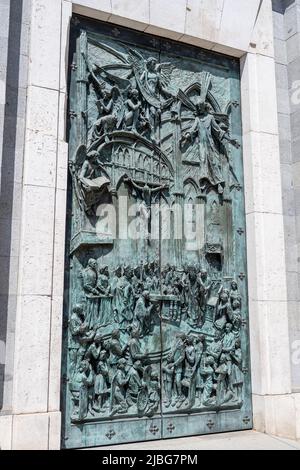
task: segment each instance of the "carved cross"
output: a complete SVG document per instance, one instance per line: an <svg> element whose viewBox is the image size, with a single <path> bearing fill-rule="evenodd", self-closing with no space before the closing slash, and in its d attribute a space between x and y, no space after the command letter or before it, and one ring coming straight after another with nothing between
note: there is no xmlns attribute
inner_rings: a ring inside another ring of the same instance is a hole
<svg viewBox="0 0 300 470"><path fill-rule="evenodd" d="M65 382L65 384L69 382L69 379L65 373L62 378L63 382L64 384Z"/></svg>
<svg viewBox="0 0 300 470"><path fill-rule="evenodd" d="M244 424L248 425L250 423L250 419L247 415L246 418L245 416L243 420Z"/></svg>
<svg viewBox="0 0 300 470"><path fill-rule="evenodd" d="M159 428L155 425L152 423L149 430L150 430L150 432L154 435L159 432Z"/></svg>
<svg viewBox="0 0 300 470"><path fill-rule="evenodd" d="M112 30L112 34L116 37L117 37L121 34L119 30L120 29L115 28Z"/></svg>
<svg viewBox="0 0 300 470"><path fill-rule="evenodd" d="M159 41L157 39L153 38L150 40L150 42L153 46L154 47L158 46L159 45Z"/></svg>
<svg viewBox="0 0 300 470"><path fill-rule="evenodd" d="M207 425L210 430L214 427L215 423L210 419L207 423Z"/></svg>
<svg viewBox="0 0 300 470"><path fill-rule="evenodd" d="M70 110L69 113L69 117L72 119L76 118L77 116L76 112L72 110Z"/></svg>
<svg viewBox="0 0 300 470"><path fill-rule="evenodd" d="M167 428L167 430L168 430L171 435L175 429L175 425L174 427L173 423L170 423Z"/></svg>
<svg viewBox="0 0 300 470"><path fill-rule="evenodd" d="M73 17L71 21L72 21L72 22L76 27L79 23L80 25L80 21L77 17Z"/></svg>
<svg viewBox="0 0 300 470"><path fill-rule="evenodd" d="M244 229L243 228L239 228L237 231L237 232L239 235L243 235L244 233Z"/></svg>
<svg viewBox="0 0 300 470"><path fill-rule="evenodd" d="M106 435L106 437L110 440L114 437L116 433L112 430L110 430Z"/></svg>

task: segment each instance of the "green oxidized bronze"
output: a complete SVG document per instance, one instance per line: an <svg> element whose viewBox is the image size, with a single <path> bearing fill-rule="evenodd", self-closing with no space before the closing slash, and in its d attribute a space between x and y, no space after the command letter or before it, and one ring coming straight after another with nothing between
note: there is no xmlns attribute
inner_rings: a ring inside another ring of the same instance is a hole
<svg viewBox="0 0 300 470"><path fill-rule="evenodd" d="M249 365L248 313L246 281L245 230L240 112L239 65L236 60L160 39L99 23L92 24L82 19L72 27L71 41L70 116L70 172L67 250L64 373L67 379L63 395L64 417L64 447L79 447L249 428L251 412ZM177 235L187 207L192 208L191 227L197 227L196 240ZM131 236L129 229L135 207L139 217L138 237ZM102 208L114 208L115 223L103 222ZM154 219L158 220L157 236L151 236ZM172 237L164 236L168 227ZM123 236L125 223L128 236Z"/></svg>

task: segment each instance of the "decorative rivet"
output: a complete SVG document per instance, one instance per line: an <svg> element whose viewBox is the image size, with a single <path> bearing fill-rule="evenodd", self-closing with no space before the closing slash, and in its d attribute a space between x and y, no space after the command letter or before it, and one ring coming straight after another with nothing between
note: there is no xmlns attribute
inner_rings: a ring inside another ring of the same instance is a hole
<svg viewBox="0 0 300 470"><path fill-rule="evenodd" d="M173 423L170 423L167 428L167 430L168 430L171 435L175 429L175 427Z"/></svg>
<svg viewBox="0 0 300 470"><path fill-rule="evenodd" d="M207 423L207 427L211 430L214 426L216 424L210 419Z"/></svg>
<svg viewBox="0 0 300 470"><path fill-rule="evenodd" d="M159 428L155 425L152 423L149 429L152 434L155 435L159 432Z"/></svg>
<svg viewBox="0 0 300 470"><path fill-rule="evenodd" d="M110 430L106 435L106 437L110 440L117 434L112 430Z"/></svg>
<svg viewBox="0 0 300 470"><path fill-rule="evenodd" d="M244 273L240 273L239 276L240 280L243 281L245 279L246 275Z"/></svg>
<svg viewBox="0 0 300 470"><path fill-rule="evenodd" d="M249 417L247 416L243 418L243 420L244 424L248 425L250 422L251 421Z"/></svg>
<svg viewBox="0 0 300 470"><path fill-rule="evenodd" d="M237 232L239 235L243 235L244 233L244 229L243 228L239 228L237 231Z"/></svg>

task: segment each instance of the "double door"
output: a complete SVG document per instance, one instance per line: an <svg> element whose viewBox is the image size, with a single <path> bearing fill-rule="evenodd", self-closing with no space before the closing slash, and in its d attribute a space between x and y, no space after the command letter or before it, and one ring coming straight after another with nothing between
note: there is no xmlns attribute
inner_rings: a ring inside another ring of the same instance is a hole
<svg viewBox="0 0 300 470"><path fill-rule="evenodd" d="M63 427L63 447L76 448L247 429L252 425L250 378L243 176L241 131L239 62L235 59L109 24L77 17L72 20L70 44L69 117L69 176L66 248L63 375L62 385Z"/></svg>

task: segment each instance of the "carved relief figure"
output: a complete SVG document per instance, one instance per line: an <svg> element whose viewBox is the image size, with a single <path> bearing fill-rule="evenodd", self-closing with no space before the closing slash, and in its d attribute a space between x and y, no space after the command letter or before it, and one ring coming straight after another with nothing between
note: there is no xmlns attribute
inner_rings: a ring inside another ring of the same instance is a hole
<svg viewBox="0 0 300 470"><path fill-rule="evenodd" d="M70 384L70 390L72 394L73 408L72 420L76 421L82 421L86 417L91 406L91 393L90 391L94 381L94 377L89 362L86 360L82 360L80 364L77 371L76 371Z"/></svg>
<svg viewBox="0 0 300 470"><path fill-rule="evenodd" d="M143 127L142 123L140 122L140 118L142 118L142 105L141 101L139 99L139 91L136 89L134 89L129 92L129 96L125 103L126 107L125 122L125 128L134 132L138 132L138 128ZM142 119L143 123L144 123L143 119Z"/></svg>
<svg viewBox="0 0 300 470"><path fill-rule="evenodd" d="M75 193L80 207L89 214L93 213L93 208L100 200L104 192L109 190L110 180L104 175L99 162L99 154L95 151L87 151L86 146L84 145L80 145L77 150L75 160L75 162L70 162L70 168L73 178L75 189Z"/></svg>
<svg viewBox="0 0 300 470"><path fill-rule="evenodd" d="M134 314L135 321L137 322L141 336L147 335L150 331L151 323L151 314L153 306L149 301L150 297L149 296L149 291L144 291L137 301Z"/></svg>
<svg viewBox="0 0 300 470"><path fill-rule="evenodd" d="M218 293L218 301L216 306L215 323L215 327L219 330L223 330L227 322L230 321L231 315L231 307L228 288L227 289L222 286L221 286Z"/></svg>
<svg viewBox="0 0 300 470"><path fill-rule="evenodd" d="M110 414L111 416L117 413L127 413L128 405L126 401L126 397L125 386L128 380L126 376L125 368L126 366L126 361L123 357L117 361L117 369L112 379L110 399Z"/></svg>
<svg viewBox="0 0 300 470"><path fill-rule="evenodd" d="M201 270L200 275L198 279L199 285L199 303L201 311L201 317L200 321L202 325L204 321L204 318L207 302L209 298L212 286L212 283L210 279L206 270Z"/></svg>
<svg viewBox="0 0 300 470"><path fill-rule="evenodd" d="M139 78L142 93L146 100L148 105L147 107L146 116L149 120L151 128L153 131L153 138L157 140L157 131L160 120L161 108L168 107L172 103L173 99L171 92L167 90L167 85L169 84L172 68L170 64L160 64L156 58L152 57L148 58L145 62L140 56L141 60L139 64L139 69L144 62L144 70ZM165 102L161 104L160 96L164 97Z"/></svg>
<svg viewBox="0 0 300 470"><path fill-rule="evenodd" d="M173 404L177 406L178 409L181 406L185 399L185 397L182 392L182 376L184 364L185 356L185 343L184 345L185 338L185 334L181 333L177 333L176 337L176 341L173 349L171 352L171 356L173 363L175 373L174 388L173 394L174 400Z"/></svg>
<svg viewBox="0 0 300 470"><path fill-rule="evenodd" d="M89 146L102 135L104 136L107 141L109 141L109 135L114 129L118 127L118 114L120 110L120 90L115 86L111 88L110 93L106 90L102 90L103 99L98 100L96 104L99 112L99 119L94 123L90 132L91 137L90 138Z"/></svg>
<svg viewBox="0 0 300 470"><path fill-rule="evenodd" d="M232 363L232 367L230 376L231 388L233 392L234 396L233 400L237 402L241 401L242 388L244 382L244 378L242 370L242 355L241 344L240 340L236 340L235 345L235 349L231 353Z"/></svg>
<svg viewBox="0 0 300 470"><path fill-rule="evenodd" d="M73 308L69 323L70 339L69 344L70 356L70 374L71 376L75 373L78 368L80 363L84 356L88 346L93 340L95 333L89 329L89 327L85 320L85 316L83 308L81 305L77 305Z"/></svg>
<svg viewBox="0 0 300 470"><path fill-rule="evenodd" d="M186 338L185 357L185 361L184 374L183 378L182 383L188 390L187 398L184 404L187 407L191 407L194 403L196 391L196 381L195 377L196 369L196 353L193 337L189 336Z"/></svg>
<svg viewBox="0 0 300 470"><path fill-rule="evenodd" d="M211 82L211 77L209 73L204 73L202 76L201 91L200 96L194 104L181 89L179 95L186 106L194 112L195 116L194 122L191 128L182 135L181 143L183 146L187 144L193 144L188 152L188 158L197 159L200 163L200 181L208 181L211 185L216 187L219 194L223 194L225 185L225 178L223 172L223 166L220 153L219 146L222 142L227 142L239 149L240 144L236 140L231 138L226 127L218 124L213 114L212 108L207 99L207 95Z"/></svg>
<svg viewBox="0 0 300 470"><path fill-rule="evenodd" d="M195 389L196 398L200 398L201 396L201 390L203 386L203 382L201 374L201 364L205 347L205 337L204 335L200 335L195 338L194 342L195 352Z"/></svg>
<svg viewBox="0 0 300 470"><path fill-rule="evenodd" d="M232 393L229 387L229 376L231 372L228 363L226 355L222 354L220 358L220 362L218 366L215 371L217 376L216 393L217 399L217 404L220 405L228 401L232 398Z"/></svg>
<svg viewBox="0 0 300 470"><path fill-rule="evenodd" d="M211 398L213 389L214 387L213 379L214 375L214 369L213 367L215 363L214 357L208 356L204 361L204 362L200 367L200 371L201 375L203 378L203 391L202 395L201 400L202 405L207 406L211 405L213 403L213 399Z"/></svg>
<svg viewBox="0 0 300 470"><path fill-rule="evenodd" d="M80 275L82 280L83 287L86 297L86 321L90 328L94 327L98 320L99 297L100 293L97 285L98 281L98 267L96 259L90 259L88 262L87 267L81 271Z"/></svg>
<svg viewBox="0 0 300 470"><path fill-rule="evenodd" d="M172 399L173 382L174 378L174 364L172 360L171 356L169 356L165 365L163 365L162 372L163 370L164 384L164 388L165 398L164 403L166 408L167 408L171 405Z"/></svg>
<svg viewBox="0 0 300 470"><path fill-rule="evenodd" d="M142 371L142 366L141 361L137 360L132 365L129 370L127 377L128 382L128 386L126 395L126 399L127 403L129 406L133 405L137 403L138 395L142 385L142 379L140 373L141 369Z"/></svg>
<svg viewBox="0 0 300 470"><path fill-rule="evenodd" d="M104 326L109 324L113 322L112 301L111 288L109 282L109 275L108 266L103 266L99 271L97 283L97 288L99 292L100 296L99 318L98 322L98 326Z"/></svg>
<svg viewBox="0 0 300 470"><path fill-rule="evenodd" d="M150 379L148 387L148 402L147 407L145 411L145 415L150 417L155 413L158 411L160 400L160 391L159 376L157 372L152 370L151 369L150 378Z"/></svg>
<svg viewBox="0 0 300 470"><path fill-rule="evenodd" d="M112 374L115 372L121 358L122 360L124 353L128 347L127 344L124 346L121 345L120 340L120 331L118 330L113 330L112 334L111 335L111 339L107 341L106 346L106 347L110 354L108 362L110 367L110 370ZM123 370L123 367L120 368Z"/></svg>
<svg viewBox="0 0 300 470"><path fill-rule="evenodd" d="M107 401L109 396L110 391L109 372L109 367L107 359L107 351L103 349L100 353L99 360L96 371L94 391L95 399L95 403L94 407L93 407L95 411L104 412L108 405Z"/></svg>
<svg viewBox="0 0 300 470"><path fill-rule="evenodd" d="M189 271L188 286L188 303L187 310L188 320L192 327L198 325L201 320L200 300L199 295L199 284L196 271L194 267L191 267Z"/></svg>

